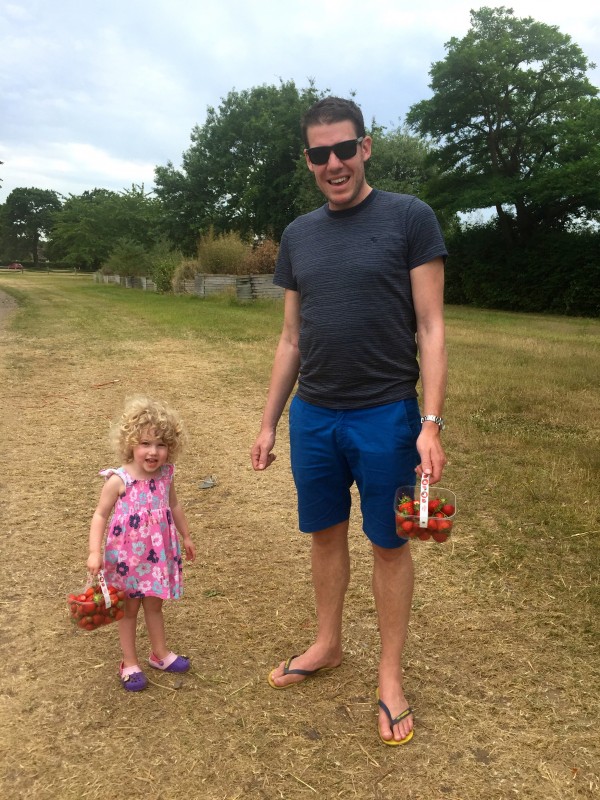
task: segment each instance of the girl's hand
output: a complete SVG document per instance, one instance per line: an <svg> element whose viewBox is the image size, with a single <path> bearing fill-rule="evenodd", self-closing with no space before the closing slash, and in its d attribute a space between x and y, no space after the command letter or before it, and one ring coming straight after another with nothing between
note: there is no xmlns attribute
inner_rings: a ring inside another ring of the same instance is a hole
<svg viewBox="0 0 600 800"><path fill-rule="evenodd" d="M192 541L190 536L183 536L183 545L185 550L186 556L187 561L194 561L196 554L195 546Z"/></svg>
<svg viewBox="0 0 600 800"><path fill-rule="evenodd" d="M102 557L100 553L92 552L89 556L87 562L87 567L88 571L94 576L96 576L100 570L102 566Z"/></svg>

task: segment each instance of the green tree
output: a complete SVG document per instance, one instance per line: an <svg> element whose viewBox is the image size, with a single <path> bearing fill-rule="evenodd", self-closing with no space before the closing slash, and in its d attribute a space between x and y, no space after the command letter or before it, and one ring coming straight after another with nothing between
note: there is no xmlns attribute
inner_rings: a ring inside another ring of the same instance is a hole
<svg viewBox="0 0 600 800"><path fill-rule="evenodd" d="M3 214L3 234L5 238L5 246L14 247L17 257L30 256L36 268L39 262L40 246L49 233L54 221L55 214L61 209L61 200L56 192L49 190L34 188L16 188L8 196L4 205Z"/></svg>
<svg viewBox="0 0 600 800"><path fill-rule="evenodd" d="M373 140L372 155L366 166L367 181L373 186L382 190L416 195L425 200L427 185L436 170L426 161L431 148L423 138L411 134L406 126L400 126L389 131L373 122L370 132Z"/></svg>
<svg viewBox="0 0 600 800"><path fill-rule="evenodd" d="M321 96L312 84L300 91L292 80L278 85L264 85L239 92L232 90L216 109L209 106L205 123L194 128L191 135L192 144L183 157L181 170L177 170L171 162L155 170L156 193L163 202L170 237L189 254L195 252L199 234L212 226L217 233L234 229L243 236L258 235L274 235L277 239L296 213L293 178L303 147L299 122L301 114Z"/></svg>
<svg viewBox="0 0 600 800"><path fill-rule="evenodd" d="M161 207L158 199L145 191L143 186L133 185L130 190L115 192L104 189L94 189L77 196L71 195L65 202L61 212L56 218L51 234L50 252L52 256L84 269L97 269L108 259L118 240L125 239L133 241L148 249L160 238Z"/></svg>
<svg viewBox="0 0 600 800"><path fill-rule="evenodd" d="M151 270L151 260L149 254L140 243L127 237L122 237L115 242L110 255L102 267L102 271L108 274L116 274L123 277L140 276L145 276L149 274Z"/></svg>
<svg viewBox="0 0 600 800"><path fill-rule="evenodd" d="M438 203L459 212L494 207L505 242L528 242L539 230L561 230L581 219L592 218L600 206L600 186L597 179L600 166L600 114L597 90L586 77L586 71L594 67L575 43L557 28L526 18L515 18L512 9L483 7L471 13L471 28L463 39L452 38L446 45L447 58L433 64L430 72L433 97L412 106L406 119L412 129L432 138L439 146L430 156L440 170L440 178L432 183Z"/></svg>

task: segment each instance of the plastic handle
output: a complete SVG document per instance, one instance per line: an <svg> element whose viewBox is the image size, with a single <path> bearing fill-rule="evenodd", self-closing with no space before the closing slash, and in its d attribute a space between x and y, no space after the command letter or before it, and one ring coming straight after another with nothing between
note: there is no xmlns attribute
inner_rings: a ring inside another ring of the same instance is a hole
<svg viewBox="0 0 600 800"><path fill-rule="evenodd" d="M99 570L97 577L105 602L106 608L111 608L111 603L110 594L107 586L103 571Z"/></svg>
<svg viewBox="0 0 600 800"><path fill-rule="evenodd" d="M422 528L426 528L428 524L428 510L429 488L429 484L430 480L429 475L423 474L421 479L419 501L420 505L419 506L420 513L419 526Z"/></svg>

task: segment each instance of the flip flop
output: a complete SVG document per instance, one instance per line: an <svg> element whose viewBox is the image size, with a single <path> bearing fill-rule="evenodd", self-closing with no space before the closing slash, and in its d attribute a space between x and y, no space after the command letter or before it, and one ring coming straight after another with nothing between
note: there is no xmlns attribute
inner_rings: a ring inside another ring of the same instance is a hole
<svg viewBox="0 0 600 800"><path fill-rule="evenodd" d="M399 713L396 717L392 717L391 713L388 707L379 697L379 689L377 688L376 693L376 697L378 705L385 713L388 718L391 730L393 730L393 726L413 713L413 709L410 707ZM414 732L413 728L406 737L400 740L397 740L392 737L391 739L386 739L382 736L378 725L378 730L381 741L388 746L396 746L408 743L413 738Z"/></svg>
<svg viewBox="0 0 600 800"><path fill-rule="evenodd" d="M288 675L301 675L307 677L312 676L320 672L335 669L335 667L322 667L314 670L290 669L290 665L293 659L299 657L295 655L288 658L285 663L282 677ZM270 672L267 679L270 686L275 689L280 690L289 688L303 682L304 681L300 681L282 686L275 684L273 680L273 674L276 668Z"/></svg>

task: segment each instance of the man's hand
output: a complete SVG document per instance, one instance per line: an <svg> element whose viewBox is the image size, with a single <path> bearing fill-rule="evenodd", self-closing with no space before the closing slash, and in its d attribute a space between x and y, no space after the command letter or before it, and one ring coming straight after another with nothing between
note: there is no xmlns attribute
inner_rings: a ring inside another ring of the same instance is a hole
<svg viewBox="0 0 600 800"><path fill-rule="evenodd" d="M271 452L275 443L275 435L274 431L261 432L254 443L254 445L251 450L251 462L254 470L259 471L263 470L270 466L276 458L276 455Z"/></svg>
<svg viewBox="0 0 600 800"><path fill-rule="evenodd" d="M434 484L440 481L446 461L445 453L442 446L440 432L439 428L436 423L425 422L423 425L422 431L417 440L417 449L421 458L421 462L415 470L420 479L424 473L430 475L430 484Z"/></svg>

